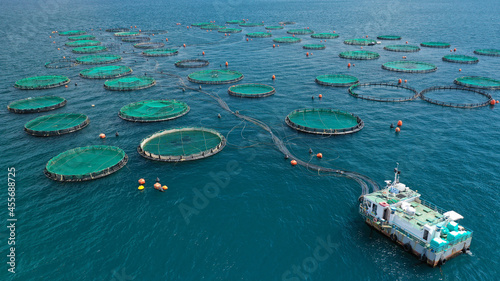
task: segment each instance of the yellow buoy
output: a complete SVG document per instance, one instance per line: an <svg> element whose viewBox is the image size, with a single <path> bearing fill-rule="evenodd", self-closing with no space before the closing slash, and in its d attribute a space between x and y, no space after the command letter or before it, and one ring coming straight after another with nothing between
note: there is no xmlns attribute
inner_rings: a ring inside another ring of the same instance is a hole
<svg viewBox="0 0 500 281"><path fill-rule="evenodd" d="M138 188L138 190L143 190L144 188L143 184L142 186L141 184Z"/></svg>

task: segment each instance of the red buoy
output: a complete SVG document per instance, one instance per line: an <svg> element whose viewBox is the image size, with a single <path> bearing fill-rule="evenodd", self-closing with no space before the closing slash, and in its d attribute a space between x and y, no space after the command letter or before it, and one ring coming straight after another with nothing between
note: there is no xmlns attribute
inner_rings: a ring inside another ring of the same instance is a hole
<svg viewBox="0 0 500 281"><path fill-rule="evenodd" d="M402 126L403 123L402 120L400 120L397 122L397 126Z"/></svg>
<svg viewBox="0 0 500 281"><path fill-rule="evenodd" d="M145 185L145 180L142 178L138 180L139 184L143 185L144 183Z"/></svg>
<svg viewBox="0 0 500 281"><path fill-rule="evenodd" d="M291 160L291 165L293 166L297 165L297 161L295 160Z"/></svg>
<svg viewBox="0 0 500 281"><path fill-rule="evenodd" d="M317 158L321 159L322 157L322 153L319 153L315 156L317 156Z"/></svg>
<svg viewBox="0 0 500 281"><path fill-rule="evenodd" d="M493 98L490 102L490 105L495 105L496 103L496 102Z"/></svg>
<svg viewBox="0 0 500 281"><path fill-rule="evenodd" d="M396 127L395 132L399 133L400 132L400 128L398 127Z"/></svg>
<svg viewBox="0 0 500 281"><path fill-rule="evenodd" d="M272 78L274 81L276 77L274 76L276 75L272 75Z"/></svg>

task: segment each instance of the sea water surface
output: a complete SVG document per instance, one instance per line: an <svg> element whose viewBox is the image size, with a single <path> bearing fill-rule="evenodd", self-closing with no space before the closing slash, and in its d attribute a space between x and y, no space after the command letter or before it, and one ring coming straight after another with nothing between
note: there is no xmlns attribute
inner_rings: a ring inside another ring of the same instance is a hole
<svg viewBox="0 0 500 281"><path fill-rule="evenodd" d="M432 86L451 86L455 78L469 74L499 79L500 57L479 56L480 62L474 66L442 62L449 49L422 48L418 53L396 53L383 50L384 45L433 41L449 42L458 54L472 55L477 48L500 48L499 6L497 1L366 1L133 1L1 0L2 44L0 55L0 87L3 185L0 197L1 230L0 280L497 280L499 259L498 177L500 172L499 107L460 109L437 106L421 100L399 103L384 103L361 100L348 95L346 88L328 88L313 82L317 75L338 73L354 75L362 82L395 82L400 78L419 91ZM358 213L359 184L349 179L322 175L299 166L293 167L274 146L268 133L223 111L213 99L199 92L181 90L177 78L157 72L171 73L185 77L194 70L175 68L174 61L201 57L203 50L212 70L225 66L245 74L241 83L263 83L276 87L276 95L261 99L241 99L227 95L228 85L202 85L203 89L219 96L233 109L269 124L297 157L315 164L359 172L380 183L390 178L397 161L400 165L401 181L423 194L423 198L464 215L463 224L475 231L470 255L461 255L440 268L429 268L383 236L368 229ZM81 79L77 74L88 66L59 69L44 68L46 62L75 54L63 46L67 39L50 32L83 29L124 58L117 64L131 66L135 74L155 77L158 85L141 91L117 92L104 90L102 80ZM218 130L229 140L223 151L203 160L173 164L149 161L135 151L141 139L158 130L197 125ZM76 183L59 183L46 178L42 172L48 160L62 152L76 147L103 144L121 147L129 156L129 163L118 172L98 180ZM90 117L90 125L81 131L57 137L34 137L23 132L24 123L44 114L12 114L5 107L14 100L40 95L58 95L69 100L66 106L50 113L82 112ZM304 35L302 43L273 47L272 38L245 40L245 33L264 31L263 27L244 27L242 33L228 35L185 27L196 22L213 21L218 25L237 18L274 25L283 20L297 23L273 32L273 37L286 36L286 29L308 27L316 32L336 32L341 37L327 41L325 50L313 51L309 58L301 45L320 41ZM297 108L322 107L350 111L364 120L365 128L353 135L327 137L298 133L284 123L285 116ZM192 108L186 116L166 122L132 124L117 117L120 107L135 101L160 98L183 100ZM176 57L145 58L129 43L123 43L103 29L122 26L140 29L166 29L169 33L150 37L180 51ZM16 274L8 273L7 168L16 168ZM354 61L338 58L338 53L361 48L343 44L343 40L387 34L402 35L402 41L383 41L380 45L365 47L382 55L378 60ZM70 86L40 91L24 91L13 88L14 82L25 77L50 74L65 75L71 79ZM409 59L436 64L438 71L425 74L407 74L383 70L380 64L400 59L405 54ZM199 197L208 183L219 188L212 198ZM154 191L151 187L157 177L170 188L164 193ZM402 132L396 135L388 126L402 119ZM137 179L144 178L149 188L139 193ZM314 257L317 246L322 247L320 260ZM488 91L499 100L499 91ZM324 157L320 160L313 156L320 151ZM104 141L98 137L101 132L108 136Z"/></svg>

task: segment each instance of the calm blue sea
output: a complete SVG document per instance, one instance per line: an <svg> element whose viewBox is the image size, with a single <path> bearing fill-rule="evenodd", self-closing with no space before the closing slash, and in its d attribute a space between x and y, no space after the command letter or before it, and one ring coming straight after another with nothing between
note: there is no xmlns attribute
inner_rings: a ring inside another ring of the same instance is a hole
<svg viewBox="0 0 500 281"><path fill-rule="evenodd" d="M481 56L479 64L467 65L442 62L449 49L424 48L418 53L396 53L383 50L386 45L406 42L416 45L426 41L448 41L458 54L472 55L477 48L500 48L500 8L497 1L431 0L411 1L253 1L229 0L207 1L134 1L2 0L0 9L2 46L0 54L1 179L0 280L386 280L496 280L499 272L499 230L500 116L499 106L474 109L445 108L419 100L401 103L383 103L361 100L348 95L346 88L331 88L318 85L313 81L317 75L338 73L354 75L362 82L395 82L400 78L419 91L431 86L452 85L455 78L467 75L486 76L500 80L500 58ZM251 100L235 98L227 94L228 85L202 87L208 92L219 95L233 109L269 124L297 157L315 164L359 172L380 183L392 177L392 170L399 161L403 182L422 193L423 198L464 215L462 223L475 231L470 255L461 255L440 268L430 268L379 234L369 230L358 213L359 184L352 180L322 175L299 166L293 167L274 146L266 132L223 111L212 99L202 93L180 90L177 78L156 74L155 70L187 77L194 69L175 69L174 61L200 57L203 50L210 63L209 69L218 69L227 61L230 68L244 73L243 83L264 83L276 87L276 95L267 98ZM83 29L123 56L123 61L115 64L131 66L137 76L146 73L157 80L157 85L145 90L126 92L105 91L102 80L81 79L77 74L87 66L59 69L46 69L44 63L75 54L63 46L67 39L50 32ZM199 161L174 164L145 160L135 150L142 138L156 131L183 126L201 126L215 129L227 136L228 144L220 154ZM59 183L45 177L42 172L48 160L62 152L76 147L101 144L119 146L129 155L129 163L118 172L102 179L79 183ZM89 115L90 125L81 131L57 137L38 138L23 132L24 123L42 114L12 114L5 107L14 100L40 95L58 95L69 100L66 106L50 113L76 112ZM196 22L213 21L220 25L235 18L275 25L281 21L296 21L295 25L273 32L273 37L285 36L287 29L308 27L316 32L336 32L341 37L325 42L326 49L315 51L308 58L302 44L320 42L304 34L302 43L273 48L272 38L245 40L246 33L266 30L262 27L245 27L243 33L228 35L185 27ZM307 107L324 107L345 110L361 116L366 127L356 134L337 137L324 137L298 133L284 124L284 117L293 110ZM135 101L160 98L182 100L192 108L188 114L176 120L146 124L126 122L116 116L121 107ZM147 59L129 43L123 43L103 29L122 26L140 29L166 29L169 33L152 37L153 41L165 42L168 47L180 47L178 56ZM16 274L8 273L7 170L10 166L16 168ZM343 44L343 40L385 34L401 35L403 40L363 48L380 53L378 60L354 61L339 58L338 53L361 48ZM40 91L24 91L13 88L14 82L25 77L50 74L67 75L71 80L70 86ZM409 59L436 64L438 71L426 74L405 74L383 70L380 64L400 59L405 54ZM150 188L157 176L170 189L165 193L156 192L151 188L139 193L137 179L145 178ZM220 188L212 198L198 197L206 185L214 183ZM403 120L402 132L396 135L388 126ZM314 254L319 245L323 256L319 261ZM324 154L320 161L307 151ZM496 99L500 99L500 91L489 91ZM193 210L189 216L183 216L181 209ZM109 136L104 140L98 139L101 132ZM356 64L348 70L347 62Z"/></svg>

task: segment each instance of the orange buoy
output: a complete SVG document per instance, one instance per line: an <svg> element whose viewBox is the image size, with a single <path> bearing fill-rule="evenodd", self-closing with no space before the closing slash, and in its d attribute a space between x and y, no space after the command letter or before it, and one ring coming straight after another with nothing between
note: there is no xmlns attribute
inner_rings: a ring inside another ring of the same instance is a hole
<svg viewBox="0 0 500 281"><path fill-rule="evenodd" d="M249 40L247 37L246 39L247 43Z"/></svg>
<svg viewBox="0 0 500 281"><path fill-rule="evenodd" d="M453 50L450 50L450 52L453 52Z"/></svg>
<svg viewBox="0 0 500 281"><path fill-rule="evenodd" d="M63 56L63 59L65 59L65 56Z"/></svg>
<svg viewBox="0 0 500 281"><path fill-rule="evenodd" d="M202 55L205 55L205 52L203 50Z"/></svg>
<svg viewBox="0 0 500 281"><path fill-rule="evenodd" d="M186 46L186 44L183 44L184 49Z"/></svg>
<svg viewBox="0 0 500 281"><path fill-rule="evenodd" d="M272 79L275 80L276 79L275 75L272 75Z"/></svg>
<svg viewBox="0 0 500 281"><path fill-rule="evenodd" d="M54 40L53 43L56 43Z"/></svg>
<svg viewBox="0 0 500 281"><path fill-rule="evenodd" d="M401 58L405 59L408 57L404 56Z"/></svg>
<svg viewBox="0 0 500 281"><path fill-rule="evenodd" d="M348 66L349 69L351 67L351 63L348 63L347 67Z"/></svg>
<svg viewBox="0 0 500 281"><path fill-rule="evenodd" d="M102 133L98 136L102 139L106 138L106 135L103 133Z"/></svg>
<svg viewBox="0 0 500 281"><path fill-rule="evenodd" d="M404 82L407 83L407 79L405 79Z"/></svg>
<svg viewBox="0 0 500 281"><path fill-rule="evenodd" d="M52 36L49 36L49 38L52 38Z"/></svg>
<svg viewBox="0 0 500 281"><path fill-rule="evenodd" d="M295 34L293 34L292 37L295 37Z"/></svg>
<svg viewBox="0 0 500 281"><path fill-rule="evenodd" d="M293 166L297 165L297 161L295 160L291 160L291 165Z"/></svg>
<svg viewBox="0 0 500 281"><path fill-rule="evenodd" d="M362 45L360 48L363 49Z"/></svg>
<svg viewBox="0 0 500 281"><path fill-rule="evenodd" d="M309 56L309 52L307 52L306 54L307 58Z"/></svg>
<svg viewBox="0 0 500 281"><path fill-rule="evenodd" d="M137 28L137 26L134 26L134 28Z"/></svg>
<svg viewBox="0 0 500 281"><path fill-rule="evenodd" d="M322 153L319 153L315 156L317 156L317 158L321 159L322 157Z"/></svg>
<svg viewBox="0 0 500 281"><path fill-rule="evenodd" d="M395 132L399 133L400 132L400 128L398 127L396 127Z"/></svg>
<svg viewBox="0 0 500 281"><path fill-rule="evenodd" d="M274 49L276 47L274 43L273 46Z"/></svg>
<svg viewBox="0 0 500 281"><path fill-rule="evenodd" d="M456 48L455 47L453 51L456 52Z"/></svg>
<svg viewBox="0 0 500 281"><path fill-rule="evenodd" d="M138 183L142 185L145 184L145 180L142 178L138 180Z"/></svg>
<svg viewBox="0 0 500 281"><path fill-rule="evenodd" d="M406 44L408 44L408 41L406 41Z"/></svg>
<svg viewBox="0 0 500 281"><path fill-rule="evenodd" d="M496 103L500 103L500 101L498 100L496 100Z"/></svg>
<svg viewBox="0 0 500 281"><path fill-rule="evenodd" d="M162 188L163 190L167 190L168 188L165 184Z"/></svg>
<svg viewBox="0 0 500 281"><path fill-rule="evenodd" d="M366 38L368 38L368 35L366 35Z"/></svg>
<svg viewBox="0 0 500 281"><path fill-rule="evenodd" d="M161 188L161 184L157 182L157 183L154 184L154 188L159 190Z"/></svg>
<svg viewBox="0 0 500 281"><path fill-rule="evenodd" d="M228 66L228 62L226 60L225 65L227 68Z"/></svg>
<svg viewBox="0 0 500 281"><path fill-rule="evenodd" d="M400 120L397 122L397 126L402 126L403 123L402 120Z"/></svg>
<svg viewBox="0 0 500 281"><path fill-rule="evenodd" d="M463 70L459 69L459 73L460 72Z"/></svg>
<svg viewBox="0 0 500 281"><path fill-rule="evenodd" d="M276 46L279 47L279 44Z"/></svg>
<svg viewBox="0 0 500 281"><path fill-rule="evenodd" d="M168 38L164 39L168 42Z"/></svg>
<svg viewBox="0 0 500 281"><path fill-rule="evenodd" d="M333 31L333 33L336 33L336 31Z"/></svg>
<svg viewBox="0 0 500 281"><path fill-rule="evenodd" d="M402 79L398 79L398 84L401 84L402 83Z"/></svg>
<svg viewBox="0 0 500 281"><path fill-rule="evenodd" d="M68 88L68 85L65 85L65 88Z"/></svg>
<svg viewBox="0 0 500 281"><path fill-rule="evenodd" d="M495 105L496 103L496 102L493 98L490 102L490 105Z"/></svg>
<svg viewBox="0 0 500 281"><path fill-rule="evenodd" d="M57 48L57 50L60 50L60 48Z"/></svg>
<svg viewBox="0 0 500 281"><path fill-rule="evenodd" d="M319 96L320 100L322 98L322 94L319 94L318 98Z"/></svg>
<svg viewBox="0 0 500 281"><path fill-rule="evenodd" d="M223 35L227 36L227 33L226 33Z"/></svg>

